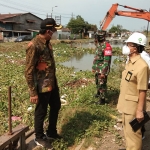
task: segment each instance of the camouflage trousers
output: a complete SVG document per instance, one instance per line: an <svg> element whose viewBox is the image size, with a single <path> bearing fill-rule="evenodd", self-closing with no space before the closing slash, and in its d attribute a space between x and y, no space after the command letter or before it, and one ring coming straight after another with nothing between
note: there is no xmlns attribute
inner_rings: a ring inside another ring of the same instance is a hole
<svg viewBox="0 0 150 150"><path fill-rule="evenodd" d="M106 78L100 78L100 73L95 73L95 81L97 89L97 90L100 94L100 98L105 99L107 90L107 76L104 77Z"/></svg>

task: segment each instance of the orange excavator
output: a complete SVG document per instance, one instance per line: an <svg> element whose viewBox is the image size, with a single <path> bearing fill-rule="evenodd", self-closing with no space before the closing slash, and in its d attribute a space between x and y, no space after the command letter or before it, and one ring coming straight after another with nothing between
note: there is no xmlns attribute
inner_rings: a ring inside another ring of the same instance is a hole
<svg viewBox="0 0 150 150"><path fill-rule="evenodd" d="M129 17L143 19L148 21L148 25L149 25L150 19L150 12L147 11L143 9L139 9L123 5L119 5L118 3L114 4L113 4L109 11L107 13L105 17L101 23L100 24L102 30L106 30L106 29L109 25L112 20L115 16L115 15ZM119 11L117 10L118 6L124 6L122 7L127 8L132 10L134 11ZM148 33L148 29L147 27L147 31Z"/></svg>

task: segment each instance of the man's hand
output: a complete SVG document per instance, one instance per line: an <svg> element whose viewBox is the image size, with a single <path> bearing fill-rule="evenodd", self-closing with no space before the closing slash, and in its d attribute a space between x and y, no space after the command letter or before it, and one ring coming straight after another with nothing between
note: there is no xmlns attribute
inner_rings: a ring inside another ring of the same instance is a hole
<svg viewBox="0 0 150 150"><path fill-rule="evenodd" d="M33 97L30 97L30 102L34 104L37 104L38 102L38 95L37 95Z"/></svg>
<svg viewBox="0 0 150 150"><path fill-rule="evenodd" d="M138 111L137 109L136 114L136 120L137 118L138 122L142 122L140 121L144 120L144 116L143 111Z"/></svg>

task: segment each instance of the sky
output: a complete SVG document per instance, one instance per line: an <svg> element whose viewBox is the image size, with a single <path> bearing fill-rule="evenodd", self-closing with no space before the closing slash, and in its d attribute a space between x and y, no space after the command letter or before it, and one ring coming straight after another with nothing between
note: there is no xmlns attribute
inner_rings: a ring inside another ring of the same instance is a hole
<svg viewBox="0 0 150 150"><path fill-rule="evenodd" d="M12 13L25 13L29 12L43 19L44 19L52 14L53 18L55 18L55 16L60 16L61 14L61 24L63 25L67 25L71 18L71 17L75 17L79 15L86 21L90 24L94 24L98 27L100 27L100 23L104 18L108 10L111 8L112 4L116 4L117 3L121 5L124 5L140 9L146 9L148 12L150 9L150 0L117 0L119 1L113 0L0 0L0 12L1 14ZM131 31L139 31L146 30L147 28L148 23L146 20L128 17L120 16L115 16L114 18L109 25L107 29L109 29L113 26L120 25L125 29L127 29ZM132 11L132 10L120 6L119 5L117 10ZM149 29L150 31L150 26Z"/></svg>

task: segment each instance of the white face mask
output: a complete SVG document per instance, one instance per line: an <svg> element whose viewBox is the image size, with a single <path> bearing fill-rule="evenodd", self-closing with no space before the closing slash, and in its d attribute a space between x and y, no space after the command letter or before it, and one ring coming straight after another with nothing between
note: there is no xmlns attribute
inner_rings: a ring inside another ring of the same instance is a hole
<svg viewBox="0 0 150 150"><path fill-rule="evenodd" d="M128 46L126 45L124 46L123 46L122 50L122 54L127 55L131 54L130 53L130 50Z"/></svg>
<svg viewBox="0 0 150 150"><path fill-rule="evenodd" d="M58 39L58 32L56 30L52 35L51 40L54 40Z"/></svg>

